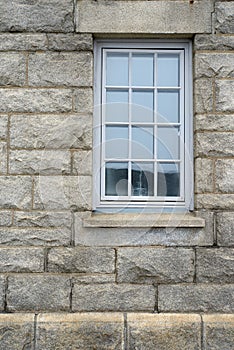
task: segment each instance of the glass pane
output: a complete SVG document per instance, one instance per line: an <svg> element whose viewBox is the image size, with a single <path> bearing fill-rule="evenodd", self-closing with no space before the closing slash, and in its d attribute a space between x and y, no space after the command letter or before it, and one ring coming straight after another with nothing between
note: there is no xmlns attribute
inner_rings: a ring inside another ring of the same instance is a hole
<svg viewBox="0 0 234 350"><path fill-rule="evenodd" d="M122 122L128 122L128 90L107 90L106 95L106 101L107 105L106 106L106 121L109 122L117 122L115 121Z"/></svg>
<svg viewBox="0 0 234 350"><path fill-rule="evenodd" d="M158 196L180 196L180 175L179 164L173 163L158 163L158 176L157 180Z"/></svg>
<svg viewBox="0 0 234 350"><path fill-rule="evenodd" d="M132 163L132 196L153 196L154 194L154 167L153 163Z"/></svg>
<svg viewBox="0 0 234 350"><path fill-rule="evenodd" d="M179 92L177 91L158 91L158 112L157 114L158 122L163 123L178 123L179 121Z"/></svg>
<svg viewBox="0 0 234 350"><path fill-rule="evenodd" d="M179 86L180 82L179 81L179 55L177 54L160 54L158 55L157 64L157 85L160 86L169 86L167 87L174 86Z"/></svg>
<svg viewBox="0 0 234 350"><path fill-rule="evenodd" d="M153 90L151 91L137 90L133 90L132 95L132 121L135 122L153 122L154 102L154 94Z"/></svg>
<svg viewBox="0 0 234 350"><path fill-rule="evenodd" d="M154 63L154 58L153 54L133 54L132 57L132 85L135 86L153 86L154 80L154 67L153 69Z"/></svg>
<svg viewBox="0 0 234 350"><path fill-rule="evenodd" d="M107 126L106 129L106 139L105 146L106 154L106 158L128 158L128 127L122 126Z"/></svg>
<svg viewBox="0 0 234 350"><path fill-rule="evenodd" d="M116 86L128 86L128 54L120 53L107 53L106 72L106 83L107 85Z"/></svg>
<svg viewBox="0 0 234 350"><path fill-rule="evenodd" d="M153 127L132 127L132 158L143 159L152 159L154 154L154 148Z"/></svg>
<svg viewBox="0 0 234 350"><path fill-rule="evenodd" d="M108 162L107 164L106 162L105 175L105 195L110 196L127 196L128 194L128 163L120 163Z"/></svg>
<svg viewBox="0 0 234 350"><path fill-rule="evenodd" d="M157 140L157 158L162 159L179 159L179 128L173 127L158 127Z"/></svg>

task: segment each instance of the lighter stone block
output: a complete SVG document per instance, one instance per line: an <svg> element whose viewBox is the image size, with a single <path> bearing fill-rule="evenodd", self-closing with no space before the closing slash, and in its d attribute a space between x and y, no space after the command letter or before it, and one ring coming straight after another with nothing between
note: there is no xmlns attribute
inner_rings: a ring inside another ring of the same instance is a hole
<svg viewBox="0 0 234 350"><path fill-rule="evenodd" d="M229 159L227 160L217 160L215 163L215 170L216 178L215 176L216 182L216 188L219 192L226 193L233 193L234 191L234 159Z"/></svg>
<svg viewBox="0 0 234 350"><path fill-rule="evenodd" d="M218 245L223 246L230 246L234 245L234 234L233 236L234 228L234 212L224 212L220 213L217 213L217 217L216 221L217 227L217 239Z"/></svg>
<svg viewBox="0 0 234 350"><path fill-rule="evenodd" d="M234 80L221 80L216 82L216 110L219 112L229 112L233 113L234 111Z"/></svg>
<svg viewBox="0 0 234 350"><path fill-rule="evenodd" d="M234 76L234 69L233 67L234 55L233 53L229 53L225 52L227 53L197 53L195 56L195 77L198 78L210 78L214 77L219 78L233 78Z"/></svg>
<svg viewBox="0 0 234 350"><path fill-rule="evenodd" d="M206 132L204 133L197 133L196 136L196 155L199 156L205 156L226 157L233 156L234 154L234 147L233 136L234 134L230 132Z"/></svg>
<svg viewBox="0 0 234 350"><path fill-rule="evenodd" d="M92 175L92 152L90 151L77 151L73 153L73 166L72 170L74 174L79 175Z"/></svg>
<svg viewBox="0 0 234 350"><path fill-rule="evenodd" d="M0 248L0 272L43 272L44 268L44 253L42 248Z"/></svg>
<svg viewBox="0 0 234 350"><path fill-rule="evenodd" d="M71 231L72 221L71 214L72 213L64 211L60 212L34 211L30 212L15 211L14 214L14 226L21 227L39 227L43 228L54 227L60 227L64 229L70 229Z"/></svg>
<svg viewBox="0 0 234 350"><path fill-rule="evenodd" d="M234 194L197 194L195 198L195 202L196 208L208 209L227 210L234 209Z"/></svg>
<svg viewBox="0 0 234 350"><path fill-rule="evenodd" d="M227 36L223 35L223 36L211 34L199 34L195 36L194 43L194 49L197 50L233 50L234 48L234 37L230 35L231 36Z"/></svg>
<svg viewBox="0 0 234 350"><path fill-rule="evenodd" d="M195 113L204 113L211 112L213 108L213 94L212 89L213 91L212 80L210 79L197 79L199 80L195 80L194 87L194 99L195 101L194 105L195 109Z"/></svg>
<svg viewBox="0 0 234 350"><path fill-rule="evenodd" d="M233 350L234 338L234 315L223 314L216 314L214 315L203 315L202 317L204 325L204 342L206 350L218 350L222 349L229 350Z"/></svg>
<svg viewBox="0 0 234 350"><path fill-rule="evenodd" d="M7 143L5 142L0 142L0 174L2 175L7 173Z"/></svg>
<svg viewBox="0 0 234 350"><path fill-rule="evenodd" d="M9 86L7 85L21 86L25 84L26 80L26 59L25 55L11 52L12 53L0 53L1 69L0 86Z"/></svg>
<svg viewBox="0 0 234 350"><path fill-rule="evenodd" d="M93 92L91 88L87 88L83 89L84 88L74 89L74 111L80 113L92 113L93 109Z"/></svg>
<svg viewBox="0 0 234 350"><path fill-rule="evenodd" d="M13 176L0 176L0 208L11 208L26 209L30 209L32 204L32 179L28 176L22 176L24 177L17 176L11 177Z"/></svg>
<svg viewBox="0 0 234 350"><path fill-rule="evenodd" d="M12 212L10 211L1 210L0 213L0 226L10 226L12 223Z"/></svg>
<svg viewBox="0 0 234 350"><path fill-rule="evenodd" d="M7 115L0 115L0 138L5 139L7 136L8 120L8 119Z"/></svg>
<svg viewBox="0 0 234 350"><path fill-rule="evenodd" d="M229 34L234 33L234 5L233 1L227 1L223 2L216 2L215 11L216 9L216 19L215 28L217 32L222 33L227 33L225 34L231 33Z"/></svg>
<svg viewBox="0 0 234 350"><path fill-rule="evenodd" d="M43 50L47 49L47 41L46 34L42 34L22 33L0 33L0 50L2 51L6 51L10 50L19 51L27 50L32 51Z"/></svg>
<svg viewBox="0 0 234 350"><path fill-rule="evenodd" d="M211 115L196 115L195 124L195 129L199 131L234 131L234 115L215 115L209 114Z"/></svg>
<svg viewBox="0 0 234 350"><path fill-rule="evenodd" d="M212 192L213 190L213 162L211 159L201 158L197 158L195 161L195 192L201 193L206 192Z"/></svg>
<svg viewBox="0 0 234 350"><path fill-rule="evenodd" d="M93 39L91 34L79 34L69 33L65 34L61 33L54 34L56 33L49 33L47 34L48 42L48 48L49 50L60 51L92 51L93 47Z"/></svg>

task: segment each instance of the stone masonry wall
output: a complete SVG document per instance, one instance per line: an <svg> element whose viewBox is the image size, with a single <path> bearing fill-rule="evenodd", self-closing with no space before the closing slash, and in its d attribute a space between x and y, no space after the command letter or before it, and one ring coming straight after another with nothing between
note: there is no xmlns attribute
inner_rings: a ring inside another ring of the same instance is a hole
<svg viewBox="0 0 234 350"><path fill-rule="evenodd" d="M0 282L0 350L66 350L75 349L170 350L233 350L234 338L234 148L233 134L234 130L234 1L196 0L44 0L0 0ZM189 38L193 41L195 197L195 216L201 224L169 228L165 225L145 228L121 224L121 218L112 217L111 225L90 227L88 223L92 210L92 169L93 43L95 37L120 37L165 38Z"/></svg>

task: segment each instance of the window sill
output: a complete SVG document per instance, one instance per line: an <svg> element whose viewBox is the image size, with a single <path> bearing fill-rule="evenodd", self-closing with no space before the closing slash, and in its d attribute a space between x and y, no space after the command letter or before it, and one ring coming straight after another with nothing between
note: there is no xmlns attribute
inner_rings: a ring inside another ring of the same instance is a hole
<svg viewBox="0 0 234 350"><path fill-rule="evenodd" d="M205 220L193 213L179 214L164 214L166 213L156 214L134 214L130 213L124 214L99 214L95 213L83 219L83 227L88 228L93 228L97 227L104 228L135 228L149 228L156 227L158 228L175 227L200 228L205 227Z"/></svg>

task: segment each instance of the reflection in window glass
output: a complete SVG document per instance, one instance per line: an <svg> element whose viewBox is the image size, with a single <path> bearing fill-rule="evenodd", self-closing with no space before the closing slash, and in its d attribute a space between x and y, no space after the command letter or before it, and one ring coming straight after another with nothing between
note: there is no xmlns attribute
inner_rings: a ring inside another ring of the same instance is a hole
<svg viewBox="0 0 234 350"><path fill-rule="evenodd" d="M153 86L154 82L154 55L152 54L133 54L132 57L132 85L135 86Z"/></svg>
<svg viewBox="0 0 234 350"><path fill-rule="evenodd" d="M106 70L106 84L112 86L128 86L128 54L120 53L108 53L107 55Z"/></svg>
<svg viewBox="0 0 234 350"><path fill-rule="evenodd" d="M137 163L132 163L132 195L135 196L153 196L154 194L154 167L153 163L144 163L139 162Z"/></svg>
<svg viewBox="0 0 234 350"><path fill-rule="evenodd" d="M106 164L105 173L105 195L110 196L127 196L128 192L128 163L107 162Z"/></svg>
<svg viewBox="0 0 234 350"><path fill-rule="evenodd" d="M158 127L157 138L157 153L158 159L178 159L179 157L179 128L177 127Z"/></svg>
<svg viewBox="0 0 234 350"><path fill-rule="evenodd" d="M109 122L128 122L128 90L112 90L108 89L106 93L106 121Z"/></svg>
<svg viewBox="0 0 234 350"><path fill-rule="evenodd" d="M180 196L180 175L179 164L175 163L168 163L164 162L166 163L158 163L157 184L158 196Z"/></svg>
<svg viewBox="0 0 234 350"><path fill-rule="evenodd" d="M157 85L162 87L164 86L168 87L172 87L179 86L180 82L179 81L179 55L177 54L158 54L157 65Z"/></svg>
<svg viewBox="0 0 234 350"><path fill-rule="evenodd" d="M158 98L157 96L158 102L158 108L157 119L159 123L178 123L179 121L179 92L177 91L166 91L160 90L162 91L158 91Z"/></svg>
<svg viewBox="0 0 234 350"><path fill-rule="evenodd" d="M135 122L153 122L154 106L154 91L152 90L148 91L140 90L133 90L132 95L132 121Z"/></svg>
<svg viewBox="0 0 234 350"><path fill-rule="evenodd" d="M133 127L132 130L132 158L139 159L152 159L154 154L154 142L153 131L153 127Z"/></svg>
<svg viewBox="0 0 234 350"><path fill-rule="evenodd" d="M106 129L106 140L105 144L106 154L106 158L127 158L128 156L128 127L122 126L107 126Z"/></svg>

